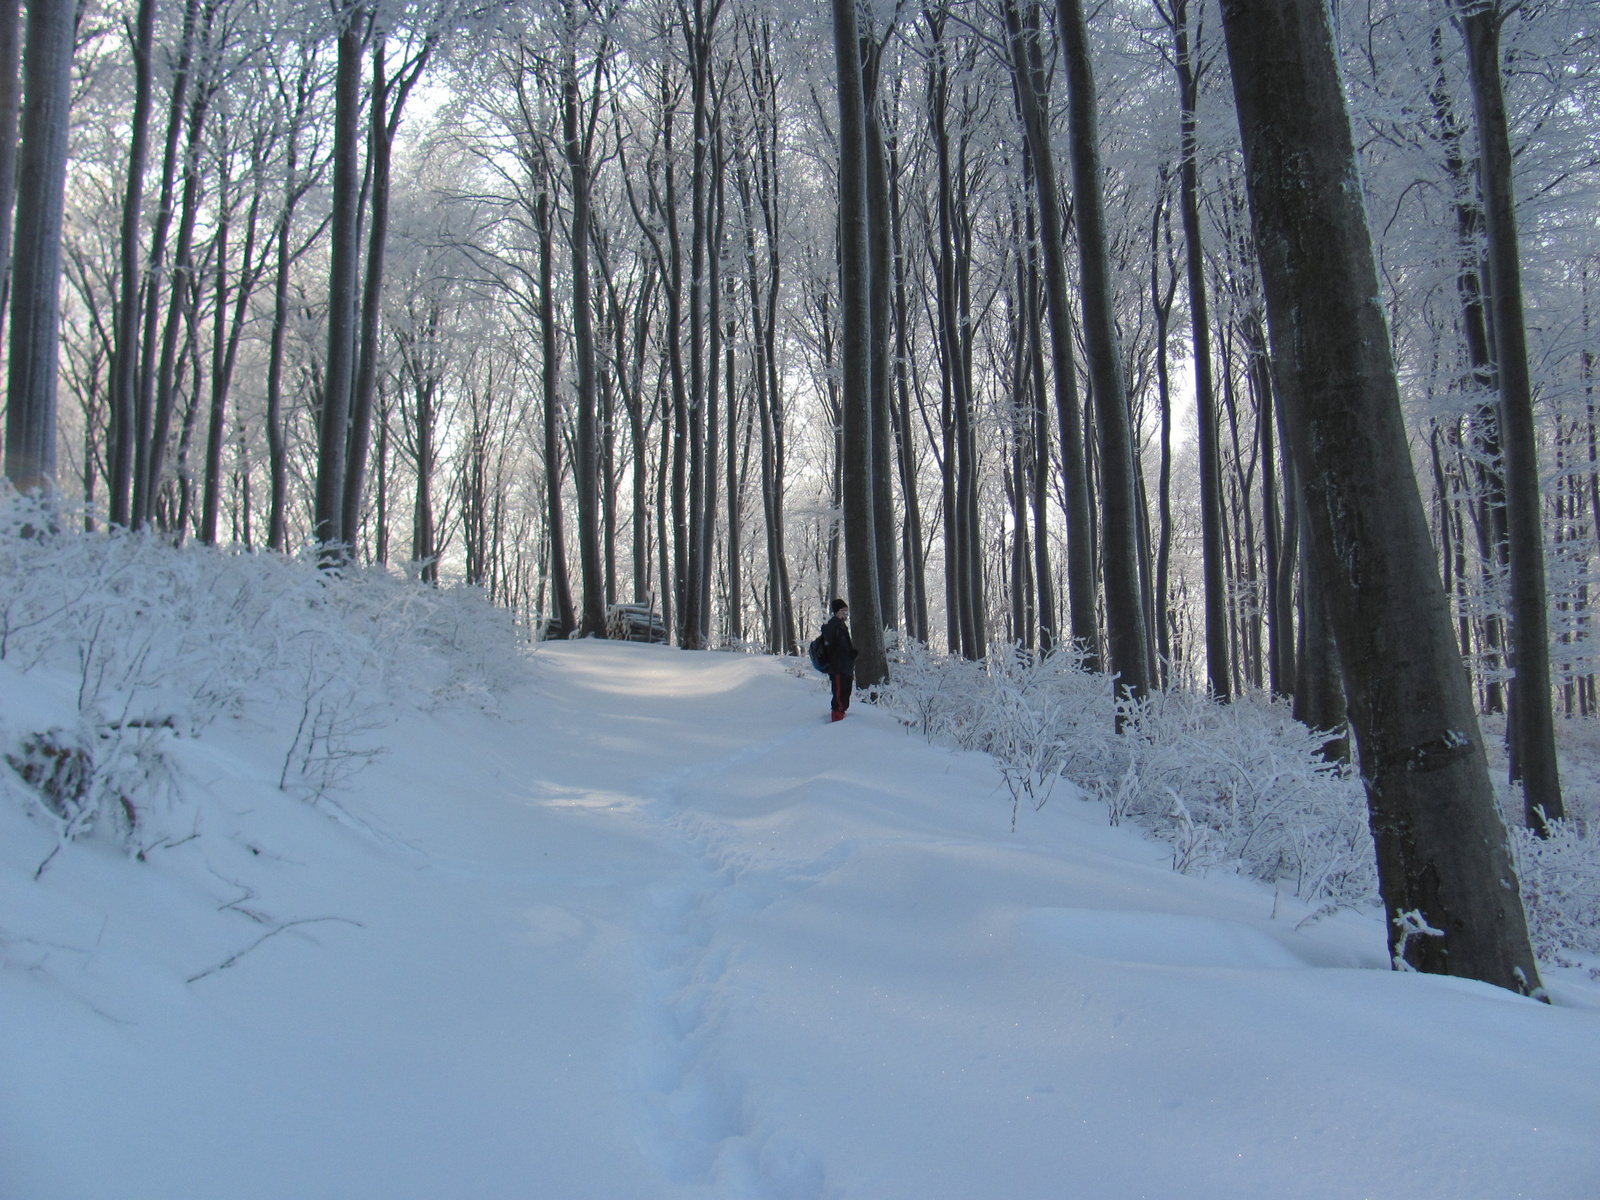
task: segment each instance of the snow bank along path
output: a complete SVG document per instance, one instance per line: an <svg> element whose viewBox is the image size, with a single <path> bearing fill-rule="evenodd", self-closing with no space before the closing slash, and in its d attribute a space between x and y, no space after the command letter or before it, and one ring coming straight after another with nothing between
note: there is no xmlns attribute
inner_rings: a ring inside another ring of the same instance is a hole
<svg viewBox="0 0 1600 1200"><path fill-rule="evenodd" d="M830 726L823 687L763 658L586 642L540 649L531 685L503 701L498 717L462 708L402 719L388 753L331 802L312 807L275 790L279 763L258 729L215 729L175 747L198 836L133 862L95 843L69 845L33 880L53 841L12 803L0 808L0 1195L12 1200L641 1200L658 1197L908 1200L1326 1197L1589 1199L1600 1194L1600 992L1570 985L1552 1008L1468 982L1387 972L1379 920L1347 913L1297 929L1304 912L1253 882L1173 874L1165 851L1063 789L1010 832L1011 804L989 759L932 747L868 705ZM0 712L9 728L37 727L66 702L50 681L0 668Z"/></svg>

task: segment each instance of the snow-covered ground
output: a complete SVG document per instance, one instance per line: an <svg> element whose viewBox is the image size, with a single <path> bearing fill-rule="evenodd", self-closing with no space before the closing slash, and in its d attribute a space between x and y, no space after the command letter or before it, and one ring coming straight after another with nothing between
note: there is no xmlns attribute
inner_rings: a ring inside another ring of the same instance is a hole
<svg viewBox="0 0 1600 1200"><path fill-rule="evenodd" d="M17 803L0 803L0 1190L6 1200L645 1200L655 1197L911 1199L1586 1198L1600 1195L1600 987L1562 971L1551 1007L1471 982L1389 972L1380 919L1347 911L1300 927L1307 908L1239 876L1175 874L1169 852L1066 787L1010 832L1012 802L989 758L936 748L868 705L829 725L823 686L769 658L590 642L541 648L526 683L488 710L463 702L408 714L385 732L390 749L350 784L314 803L281 792L284 731L228 720L170 744L192 830L136 860L94 839L56 847L56 834ZM0 719L11 734L71 721L73 680L0 662Z"/></svg>

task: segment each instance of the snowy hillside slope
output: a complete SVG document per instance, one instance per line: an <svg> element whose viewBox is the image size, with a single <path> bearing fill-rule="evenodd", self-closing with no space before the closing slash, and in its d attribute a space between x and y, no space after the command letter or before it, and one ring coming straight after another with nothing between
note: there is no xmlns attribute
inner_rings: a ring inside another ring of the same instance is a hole
<svg viewBox="0 0 1600 1200"><path fill-rule="evenodd" d="M1012 803L990 758L934 747L867 705L830 726L823 687L769 658L584 641L539 649L526 682L486 706L461 701L399 713L373 765L316 801L278 789L294 712L224 720L168 746L190 829L132 859L101 839L58 845L53 830L7 789L0 811L0 1191L9 1200L643 1200L659 1197L909 1200L1320 1197L1592 1198L1600 1187L1600 991L1564 974L1551 1007L1470 982L1388 972L1379 918L1347 911L1299 928L1309 909L1247 879L1173 873L1169 847L1116 827L1066 785L1011 833ZM0 664L0 719L9 738L71 718L72 677Z"/></svg>

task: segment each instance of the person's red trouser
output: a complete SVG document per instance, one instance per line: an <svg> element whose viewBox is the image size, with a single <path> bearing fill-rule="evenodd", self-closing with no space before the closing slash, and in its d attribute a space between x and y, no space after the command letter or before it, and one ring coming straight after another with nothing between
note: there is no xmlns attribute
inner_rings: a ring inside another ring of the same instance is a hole
<svg viewBox="0 0 1600 1200"><path fill-rule="evenodd" d="M834 674L829 676L832 686L832 693L831 710L837 712L843 712L848 709L853 685L853 674Z"/></svg>

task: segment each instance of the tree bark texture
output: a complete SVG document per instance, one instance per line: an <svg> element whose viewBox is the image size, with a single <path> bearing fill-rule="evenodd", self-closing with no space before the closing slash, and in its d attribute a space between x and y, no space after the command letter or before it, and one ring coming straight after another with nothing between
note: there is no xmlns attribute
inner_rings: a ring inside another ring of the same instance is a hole
<svg viewBox="0 0 1600 1200"><path fill-rule="evenodd" d="M135 90L130 129L128 173L122 211L119 263L119 298L116 310L115 343L110 384L108 444L109 456L108 514L113 525L129 525L138 390L140 269L139 236L142 213L144 176L148 152L148 130L152 98L152 60L156 0L140 0L132 40Z"/></svg>
<svg viewBox="0 0 1600 1200"><path fill-rule="evenodd" d="M330 226L329 307L327 318L327 352L319 428L319 444L313 535L317 544L331 548L345 545L352 532L342 528L350 410L356 354L356 299L359 252L359 219L360 178L359 123L361 104L362 53L367 17L365 7L359 2L348 7L338 39L335 97L332 216ZM343 558L343 550L332 550L333 556Z"/></svg>
<svg viewBox="0 0 1600 1200"><path fill-rule="evenodd" d="M14 273L8 367L5 475L19 492L50 497L56 492L56 394L62 235L76 5L72 0L32 0L27 9L26 42L22 65L24 94L20 129Z"/></svg>
<svg viewBox="0 0 1600 1200"><path fill-rule="evenodd" d="M574 471L578 495L579 548L582 591L581 634L601 637L606 636L606 605L600 542L599 452L592 305L589 271L589 251L591 214L589 136L585 129L575 59L576 28L573 4L568 3L568 41L563 67L563 140L572 189L571 237L574 340L573 344L577 377L577 430Z"/></svg>
<svg viewBox="0 0 1600 1200"><path fill-rule="evenodd" d="M1185 241L1196 399L1201 518L1205 637L1208 687L1219 700L1228 701L1232 694L1228 610L1223 558L1223 510L1217 414L1211 367L1210 329L1200 215L1196 131L1198 88L1194 48L1190 46L1188 0L1174 0L1171 13L1175 40L1175 62L1180 92L1180 209Z"/></svg>
<svg viewBox="0 0 1600 1200"><path fill-rule="evenodd" d="M857 649L856 682L865 688L887 679L878 585L871 485L872 441L868 232L864 95L855 0L832 0L835 46L839 85L839 166L841 265L840 276L844 443L844 495L845 554L853 639Z"/></svg>
<svg viewBox="0 0 1600 1200"><path fill-rule="evenodd" d="M553 290L554 229L548 193L540 192L536 209L540 247L539 272L540 293L539 298L543 395L543 440L547 514L554 602L560 637L566 638L578 627L572 596L567 561L564 519L562 508L562 487L559 373Z"/></svg>
<svg viewBox="0 0 1600 1200"><path fill-rule="evenodd" d="M1052 378L1062 445L1066 518L1066 569L1070 632L1073 645L1086 654L1086 667L1098 670L1100 642L1088 480L1082 434L1083 422L1078 393L1068 292L1062 218L1048 115L1048 101L1036 10L1025 21L1011 2L1006 6L1013 72L1033 169L1045 287L1045 310L1050 328Z"/></svg>
<svg viewBox="0 0 1600 1200"><path fill-rule="evenodd" d="M1058 0L1057 7L1067 79L1074 207L1081 262L1085 346L1098 426L1102 502L1103 558L1110 668L1118 674L1122 691L1137 700L1149 693L1149 649L1145 621L1132 427L1114 310L1101 187L1095 88L1081 0Z"/></svg>
<svg viewBox="0 0 1600 1200"><path fill-rule="evenodd" d="M158 205L153 224L146 276L138 388L135 417L135 439L130 522L136 529L149 524L153 510L153 488L158 481L152 477L153 435L159 349L157 333L160 312L161 280L173 212L178 155L193 57L198 0L185 0L178 58L171 83Z"/></svg>
<svg viewBox="0 0 1600 1200"><path fill-rule="evenodd" d="M1326 7L1321 0L1224 0L1223 17L1244 153L1254 235L1262 273L1278 389L1304 499L1317 575L1325 588L1361 762L1395 966L1470 977L1529 994L1539 986L1503 822L1496 810L1467 676L1459 659L1408 447L1356 159Z"/></svg>
<svg viewBox="0 0 1600 1200"><path fill-rule="evenodd" d="M878 90L882 45L870 36L862 41L865 102L865 138L869 276L872 460L873 521L880 610L885 628L899 626L896 530L894 517L891 407L892 369L892 261L887 152L881 123Z"/></svg>
<svg viewBox="0 0 1600 1200"><path fill-rule="evenodd" d="M17 148L21 82L21 56L22 28L20 0L0 0L0 329L8 311L12 279L13 219L17 182Z"/></svg>
<svg viewBox="0 0 1600 1200"><path fill-rule="evenodd" d="M1499 423L1503 449L1510 565L1512 662L1514 668L1513 745L1522 780L1528 827L1546 834L1546 822L1565 815L1554 743L1538 452L1529 375L1513 185L1513 163L1501 77L1499 30L1503 18L1498 0L1457 0L1466 41L1479 137L1479 164L1499 386Z"/></svg>

